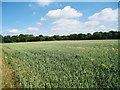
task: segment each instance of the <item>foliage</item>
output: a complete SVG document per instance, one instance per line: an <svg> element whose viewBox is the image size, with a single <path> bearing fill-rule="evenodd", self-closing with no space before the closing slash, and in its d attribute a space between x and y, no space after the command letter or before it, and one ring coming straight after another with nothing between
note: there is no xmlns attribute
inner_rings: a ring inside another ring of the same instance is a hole
<svg viewBox="0 0 120 90"><path fill-rule="evenodd" d="M57 35L51 36L42 36L44 35L35 36L26 34L26 35L21 34L18 36L19 35L9 36L11 35L5 36L3 38L3 42L7 43L14 42L25 42L40 41L47 41L62 40L87 40L102 39L120 39L119 37L118 37L120 33L116 31L111 31L109 32L95 32L92 34L89 33L85 34L79 33L81 34L72 34L65 36L66 35L61 36Z"/></svg>
<svg viewBox="0 0 120 90"><path fill-rule="evenodd" d="M0 43L2 43L2 40L3 36L1 34L0 36Z"/></svg>

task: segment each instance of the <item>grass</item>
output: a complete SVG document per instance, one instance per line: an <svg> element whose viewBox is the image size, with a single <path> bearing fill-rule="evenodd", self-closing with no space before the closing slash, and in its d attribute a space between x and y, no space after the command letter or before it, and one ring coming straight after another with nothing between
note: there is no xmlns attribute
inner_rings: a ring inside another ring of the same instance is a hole
<svg viewBox="0 0 120 90"><path fill-rule="evenodd" d="M39 42L19 43L7 43L3 44L3 52L7 55L4 57L7 57L8 63L12 67L9 69L13 70L16 74L16 76L21 87L26 88L46 88L44 87L51 88L56 88L58 87L63 88L67 87L68 88L101 88L99 87L108 88L116 88L120 86L119 81L120 83L118 72L119 72L118 63L118 40L83 40L81 41L57 41Z"/></svg>

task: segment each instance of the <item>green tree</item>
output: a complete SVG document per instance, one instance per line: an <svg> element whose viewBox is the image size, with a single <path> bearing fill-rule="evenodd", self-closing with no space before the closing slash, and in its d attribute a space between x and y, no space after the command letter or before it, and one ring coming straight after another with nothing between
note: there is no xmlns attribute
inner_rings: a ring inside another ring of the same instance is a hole
<svg viewBox="0 0 120 90"><path fill-rule="evenodd" d="M102 35L102 39L107 39L108 37L108 33L106 32L105 31Z"/></svg>
<svg viewBox="0 0 120 90"><path fill-rule="evenodd" d="M54 41L55 39L53 37L49 37L49 41Z"/></svg>
<svg viewBox="0 0 120 90"><path fill-rule="evenodd" d="M93 39L101 39L102 37L102 33L98 32L94 32L93 35Z"/></svg>
<svg viewBox="0 0 120 90"><path fill-rule="evenodd" d="M3 41L2 38L3 40L3 36L1 35L0 35L0 43L4 42Z"/></svg>
<svg viewBox="0 0 120 90"><path fill-rule="evenodd" d="M48 36L43 37L45 38L45 41L49 41L50 37Z"/></svg>
<svg viewBox="0 0 120 90"><path fill-rule="evenodd" d="M70 40L77 40L78 39L78 35L76 34L72 34L69 36Z"/></svg>
<svg viewBox="0 0 120 90"><path fill-rule="evenodd" d="M11 37L12 36L8 35L4 37L3 40L5 43L11 43L12 41Z"/></svg>
<svg viewBox="0 0 120 90"><path fill-rule="evenodd" d="M20 41L19 36L15 35L17 36L12 36L11 38L13 43L14 42L19 42Z"/></svg>
<svg viewBox="0 0 120 90"><path fill-rule="evenodd" d="M79 35L78 33L78 40L83 40L84 38L84 34L80 33Z"/></svg>
<svg viewBox="0 0 120 90"><path fill-rule="evenodd" d="M21 34L19 35L20 41L21 42L25 42L26 40L26 39L25 35Z"/></svg>
<svg viewBox="0 0 120 90"><path fill-rule="evenodd" d="M90 40L92 38L92 34L91 33L87 33L86 38L86 39Z"/></svg>
<svg viewBox="0 0 120 90"><path fill-rule="evenodd" d="M62 40L61 36L57 35L55 35L52 37L56 40Z"/></svg>
<svg viewBox="0 0 120 90"><path fill-rule="evenodd" d="M62 40L69 40L69 36L61 36Z"/></svg>
<svg viewBox="0 0 120 90"><path fill-rule="evenodd" d="M39 41L44 41L45 39L46 38L42 35L39 35Z"/></svg>

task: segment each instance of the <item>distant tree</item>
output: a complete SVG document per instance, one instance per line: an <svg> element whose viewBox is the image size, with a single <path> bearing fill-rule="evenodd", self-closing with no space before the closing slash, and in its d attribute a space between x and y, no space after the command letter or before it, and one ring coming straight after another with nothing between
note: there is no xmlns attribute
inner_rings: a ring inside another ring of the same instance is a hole
<svg viewBox="0 0 120 90"><path fill-rule="evenodd" d="M45 39L46 38L42 35L39 35L39 41L44 41Z"/></svg>
<svg viewBox="0 0 120 90"><path fill-rule="evenodd" d="M69 36L61 36L62 40L69 40Z"/></svg>
<svg viewBox="0 0 120 90"><path fill-rule="evenodd" d="M109 38L113 39L117 39L119 35L117 34L120 34L116 31L110 31L109 34Z"/></svg>
<svg viewBox="0 0 120 90"><path fill-rule="evenodd" d="M27 37L28 39L27 40L31 42L33 41L37 41L35 36L31 35L28 35Z"/></svg>
<svg viewBox="0 0 120 90"><path fill-rule="evenodd" d="M102 37L102 39L108 39L108 33L107 32L103 32Z"/></svg>
<svg viewBox="0 0 120 90"><path fill-rule="evenodd" d="M3 40L5 43L11 43L12 41L11 37L12 36L8 35L4 37Z"/></svg>
<svg viewBox="0 0 120 90"><path fill-rule="evenodd" d="M120 39L120 31L118 31L118 39Z"/></svg>
<svg viewBox="0 0 120 90"><path fill-rule="evenodd" d="M78 40L83 40L84 38L84 34L80 33L79 35L78 33Z"/></svg>
<svg viewBox="0 0 120 90"><path fill-rule="evenodd" d="M87 39L89 40L92 39L92 34L91 33L87 33L86 38Z"/></svg>
<svg viewBox="0 0 120 90"><path fill-rule="evenodd" d="M78 39L78 35L76 34L70 34L69 38L71 39L69 40L77 40Z"/></svg>
<svg viewBox="0 0 120 90"><path fill-rule="evenodd" d="M46 36L44 37L45 41L52 41L56 40L52 37Z"/></svg>
<svg viewBox="0 0 120 90"><path fill-rule="evenodd" d="M26 39L25 35L21 34L19 36L20 42L25 42L26 40Z"/></svg>
<svg viewBox="0 0 120 90"><path fill-rule="evenodd" d="M36 36L35 39L35 41L40 41L40 40L39 36Z"/></svg>
<svg viewBox="0 0 120 90"><path fill-rule="evenodd" d="M0 43L4 42L3 41L2 38L3 40L3 36L1 35L0 35Z"/></svg>
<svg viewBox="0 0 120 90"><path fill-rule="evenodd" d="M45 38L45 41L49 41L50 37L48 36L43 37Z"/></svg>
<svg viewBox="0 0 120 90"><path fill-rule="evenodd" d="M39 37L45 37L43 35L39 35Z"/></svg>
<svg viewBox="0 0 120 90"><path fill-rule="evenodd" d="M113 35L112 36L113 33L112 32L108 32L107 35L108 39L112 39Z"/></svg>
<svg viewBox="0 0 120 90"><path fill-rule="evenodd" d="M62 39L61 36L57 35L55 35L52 37L56 40L61 40Z"/></svg>
<svg viewBox="0 0 120 90"><path fill-rule="evenodd" d="M53 37L49 37L49 41L54 41L55 39Z"/></svg>
<svg viewBox="0 0 120 90"><path fill-rule="evenodd" d="M102 38L102 34L99 32L94 32L93 35L93 39L101 39Z"/></svg>
<svg viewBox="0 0 120 90"><path fill-rule="evenodd" d="M4 36L0 35L0 43L2 41L6 43L15 42L25 42L40 41L47 41L62 40L85 40L100 39L120 39L119 35L120 37L120 31L111 31L109 32L94 32L93 34L89 33L85 34L79 33L81 34L71 34L66 36L64 35L62 36L56 35L49 37L51 36L45 36L41 35L37 36L26 34L27 35L21 34L19 36L17 35L12 36L8 35L3 37Z"/></svg>
<svg viewBox="0 0 120 90"><path fill-rule="evenodd" d="M19 42L20 41L19 36L16 35L11 37L12 42Z"/></svg>

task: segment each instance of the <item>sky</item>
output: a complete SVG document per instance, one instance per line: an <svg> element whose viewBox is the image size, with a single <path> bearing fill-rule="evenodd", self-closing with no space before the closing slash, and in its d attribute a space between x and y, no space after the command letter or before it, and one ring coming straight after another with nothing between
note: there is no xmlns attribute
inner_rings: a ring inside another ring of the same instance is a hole
<svg viewBox="0 0 120 90"><path fill-rule="evenodd" d="M2 2L2 34L3 36L8 35L18 35L22 33L23 34L32 34L37 36L38 35L49 35L47 36L56 35L67 35L75 33L77 34L80 33L91 33L99 31L106 32L113 30L111 31L117 31L118 29L118 3L116 2L54 2L50 1L52 2Z"/></svg>

